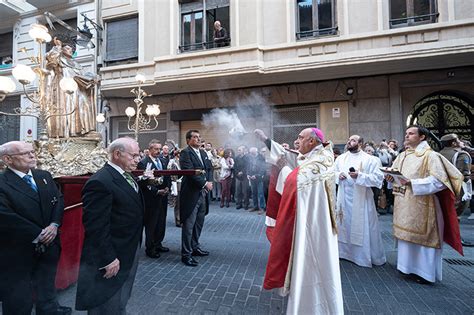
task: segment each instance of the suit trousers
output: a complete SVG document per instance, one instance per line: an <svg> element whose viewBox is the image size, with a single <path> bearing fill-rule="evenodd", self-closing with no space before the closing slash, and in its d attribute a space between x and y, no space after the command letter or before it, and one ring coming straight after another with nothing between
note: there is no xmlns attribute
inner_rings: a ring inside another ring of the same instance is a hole
<svg viewBox="0 0 474 315"><path fill-rule="evenodd" d="M200 197L192 212L186 220L182 222L182 248L181 253L183 257L190 257L193 251L199 248L199 240L200 236L203 226L205 217L206 207L206 197L207 193L204 189L201 193Z"/></svg>
<svg viewBox="0 0 474 315"><path fill-rule="evenodd" d="M168 199L166 195L161 197L157 198L156 202L152 207L146 208L145 213L145 237L146 235L145 245L147 250L153 250L153 247L160 246L164 238L165 234L166 225L167 205Z"/></svg>
<svg viewBox="0 0 474 315"><path fill-rule="evenodd" d="M48 311L56 309L58 305L55 286L55 282L57 267L60 255L60 246L56 243L52 243L43 254L37 254L33 259L33 270L23 270L19 278L14 279L15 282L11 285L11 289L4 295L2 306L2 311L4 315L13 314L30 314L33 306L33 292L35 292L36 298L36 314L48 313Z"/></svg>
<svg viewBox="0 0 474 315"><path fill-rule="evenodd" d="M246 208L249 206L249 197L248 193L249 183L248 179L245 177L241 179L236 178L236 191L235 195L236 203L237 206L242 206Z"/></svg>
<svg viewBox="0 0 474 315"><path fill-rule="evenodd" d="M265 211L266 205L263 188L263 179L259 178L258 178L254 180L250 180L251 185L252 197L254 208L259 208Z"/></svg>
<svg viewBox="0 0 474 315"><path fill-rule="evenodd" d="M108 300L103 304L96 307L88 310L88 315L117 315L115 314L125 315L127 314L126 309L127 304L131 294L137 270L138 264L138 247L137 249L132 266L129 275L124 283L120 289Z"/></svg>

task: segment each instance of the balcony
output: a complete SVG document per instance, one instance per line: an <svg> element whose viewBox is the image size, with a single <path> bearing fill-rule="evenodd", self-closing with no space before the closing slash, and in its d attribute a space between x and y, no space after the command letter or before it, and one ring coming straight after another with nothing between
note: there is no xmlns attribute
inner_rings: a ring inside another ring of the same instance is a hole
<svg viewBox="0 0 474 315"><path fill-rule="evenodd" d="M346 35L321 37L269 46L254 45L232 46L225 49L211 49L193 50L193 53L186 53L157 57L150 61L134 64L102 68L103 92L110 95L127 94L129 89L134 83L133 78L137 71L144 73L150 80L150 92L154 94L169 94L244 87L335 79L343 77L354 77L472 65L474 58L474 19L461 21L420 25L415 27L390 29L381 31L356 35Z"/></svg>
<svg viewBox="0 0 474 315"><path fill-rule="evenodd" d="M179 46L179 53L196 51L202 50L205 50L216 49L230 46L231 40L232 39L228 38L225 41L217 43L213 41L209 41L200 43L191 44L183 45Z"/></svg>

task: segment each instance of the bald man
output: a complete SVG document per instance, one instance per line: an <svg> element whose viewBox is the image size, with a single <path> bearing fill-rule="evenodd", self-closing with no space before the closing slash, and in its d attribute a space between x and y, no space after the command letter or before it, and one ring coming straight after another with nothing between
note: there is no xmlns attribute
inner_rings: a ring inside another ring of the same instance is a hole
<svg viewBox="0 0 474 315"><path fill-rule="evenodd" d="M342 290L338 258L336 226L334 221L333 204L335 185L332 145L324 142L324 133L319 128L305 128L299 134L297 140L299 152L292 152L283 148L280 144L267 138L262 130L255 130L255 135L266 144L270 150L269 163L277 163L283 156L288 162L281 170L276 189L281 192L281 199L273 231L269 257L263 287L267 289L279 288L281 293L289 294L287 314L339 314L343 312ZM272 221L267 215L266 223ZM279 187L280 182L283 187Z"/></svg>
<svg viewBox="0 0 474 315"><path fill-rule="evenodd" d="M137 253L143 230L144 203L143 196L134 177L131 172L136 169L140 158L138 143L132 138L120 138L113 141L108 147L109 155L109 162L88 180L82 191L83 209L83 223L85 230L84 244L82 252L76 300L76 310L87 310L89 314L126 314L126 306L132 290L138 264Z"/></svg>
<svg viewBox="0 0 474 315"><path fill-rule="evenodd" d="M64 207L63 198L49 172L35 169L37 161L32 144L18 141L11 141L0 146L0 157L8 168L0 175L0 289L3 314L31 314L33 303L33 295L36 294L36 314L71 314L71 308L59 306L56 298L55 281L57 266L60 255L60 242L58 234L58 229L62 220Z"/></svg>
<svg viewBox="0 0 474 315"><path fill-rule="evenodd" d="M373 194L372 187L381 188L383 183L384 176L380 169L382 165L380 159L367 153L362 150L363 138L358 135L351 135L346 143L347 152L337 157L335 162L336 180L339 186L337 198L337 214L339 254L341 258L351 261L360 266L367 267L385 264L386 258L378 223L378 219Z"/></svg>
<svg viewBox="0 0 474 315"><path fill-rule="evenodd" d="M227 44L228 37L227 32L225 28L221 26L221 22L219 21L215 21L214 26L214 39L215 47L223 47L227 45L228 43Z"/></svg>

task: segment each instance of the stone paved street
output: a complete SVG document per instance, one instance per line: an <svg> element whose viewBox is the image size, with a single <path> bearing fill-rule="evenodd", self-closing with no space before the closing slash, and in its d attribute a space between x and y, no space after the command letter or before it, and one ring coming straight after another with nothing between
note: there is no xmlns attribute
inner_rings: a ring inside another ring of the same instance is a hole
<svg viewBox="0 0 474 315"><path fill-rule="evenodd" d="M171 247L171 251L162 255L160 259L150 259L141 252L140 263L132 297L129 303L128 312L133 314L284 314L286 300L273 293L262 290L262 285L269 245L264 232L264 216L232 208L221 209L214 203L206 220L202 236L202 247L212 253L209 257L199 258L200 266L195 268L184 266L180 261L180 229L174 226L171 209L169 212L165 246ZM449 247L445 247L444 258L453 258L472 265L465 266L443 263L443 281L434 285L422 285L402 278L396 270L396 254L391 234L391 215L382 215L380 219L388 263L383 266L370 269L359 267L347 261L341 261L341 270L345 313L350 314L474 314L474 248L465 248L465 257L461 257ZM474 241L474 223L463 218L461 227L464 238ZM60 293L61 304L70 306L74 305L75 286Z"/></svg>

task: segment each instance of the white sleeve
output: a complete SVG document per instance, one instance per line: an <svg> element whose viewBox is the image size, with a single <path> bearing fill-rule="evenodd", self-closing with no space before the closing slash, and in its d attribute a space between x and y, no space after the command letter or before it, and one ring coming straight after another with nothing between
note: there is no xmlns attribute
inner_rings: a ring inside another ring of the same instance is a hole
<svg viewBox="0 0 474 315"><path fill-rule="evenodd" d="M370 166L366 171L359 174L355 182L358 185L366 187L372 187L381 188L383 184L384 176L380 168L382 165L380 159L374 159L370 161Z"/></svg>
<svg viewBox="0 0 474 315"><path fill-rule="evenodd" d="M412 179L411 182L412 189L415 196L420 195L424 195L433 194L438 192L441 191L447 187L443 184L443 183L433 176L428 176L428 177L416 179Z"/></svg>

